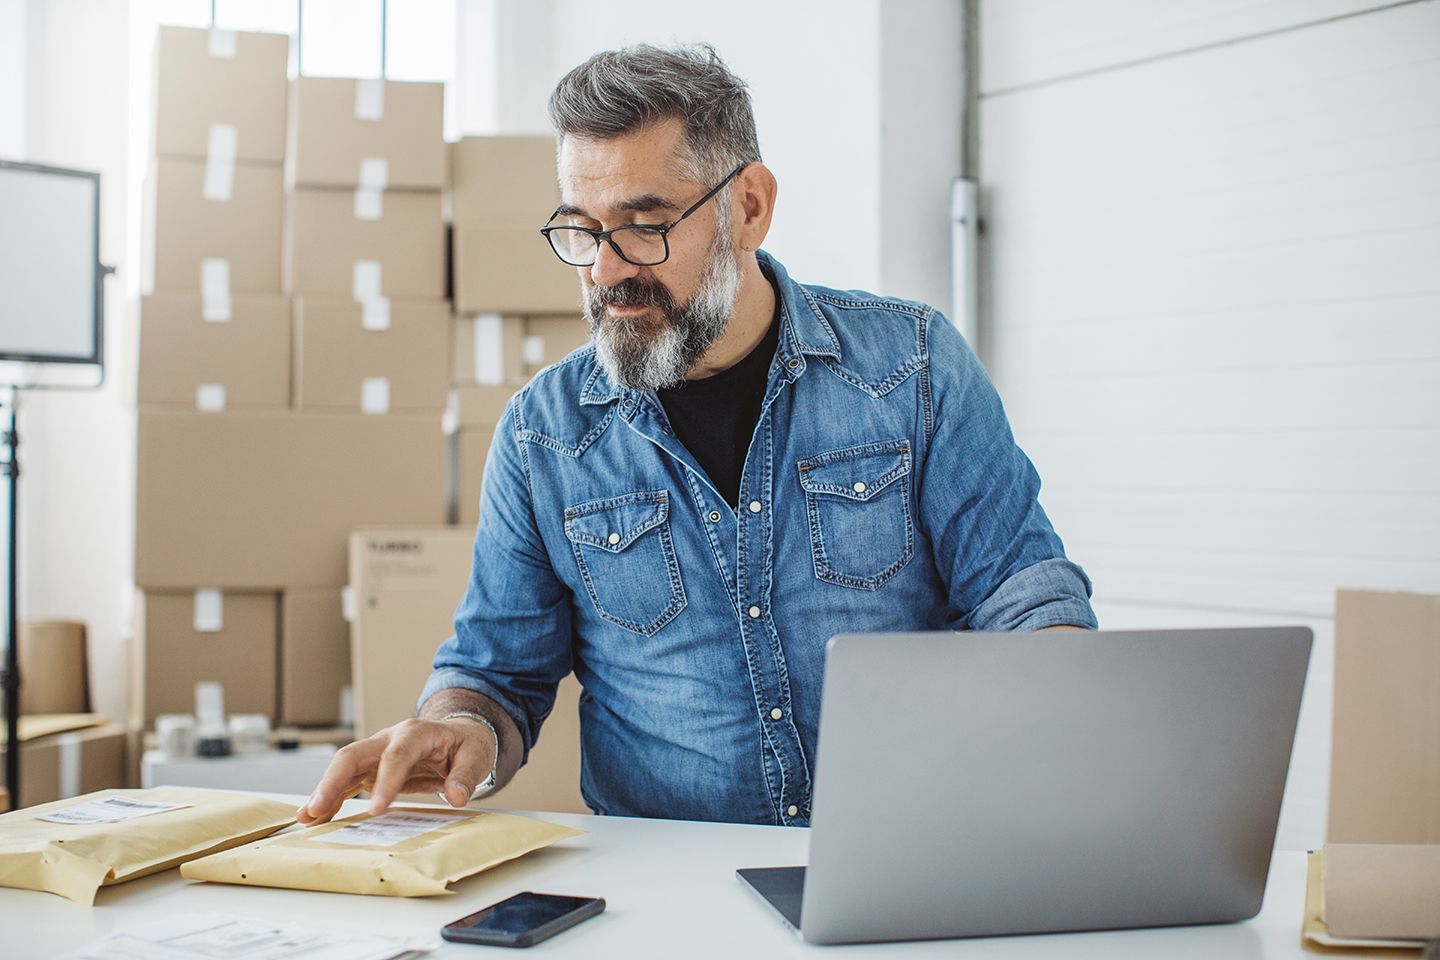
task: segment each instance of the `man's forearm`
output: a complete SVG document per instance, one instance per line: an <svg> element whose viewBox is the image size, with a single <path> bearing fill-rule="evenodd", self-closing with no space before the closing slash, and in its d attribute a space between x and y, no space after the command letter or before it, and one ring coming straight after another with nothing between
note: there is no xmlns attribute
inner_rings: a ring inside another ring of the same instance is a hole
<svg viewBox="0 0 1440 960"><path fill-rule="evenodd" d="M523 751L523 742L519 731L511 717L490 698L480 693L462 688L450 688L438 691L425 701L418 714L420 719L437 720L457 712L475 713L486 718L494 727L499 746L499 752L496 764L496 790L506 786L519 768Z"/></svg>

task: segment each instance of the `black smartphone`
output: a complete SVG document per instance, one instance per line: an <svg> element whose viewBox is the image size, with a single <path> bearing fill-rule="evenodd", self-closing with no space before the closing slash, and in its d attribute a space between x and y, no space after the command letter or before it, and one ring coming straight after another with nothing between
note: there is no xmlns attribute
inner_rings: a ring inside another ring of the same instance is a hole
<svg viewBox="0 0 1440 960"><path fill-rule="evenodd" d="M443 927L441 933L444 939L455 942L518 947L529 947L602 912L606 905L604 899L546 894L526 891L513 896L460 919Z"/></svg>

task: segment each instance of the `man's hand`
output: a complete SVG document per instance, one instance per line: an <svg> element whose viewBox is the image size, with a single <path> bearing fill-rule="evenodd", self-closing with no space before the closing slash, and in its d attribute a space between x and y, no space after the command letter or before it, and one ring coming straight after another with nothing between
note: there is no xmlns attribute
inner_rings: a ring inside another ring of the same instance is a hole
<svg viewBox="0 0 1440 960"><path fill-rule="evenodd" d="M319 785L297 812L297 821L306 826L327 822L339 811L344 801L367 789L372 795L370 814L381 814L400 793L443 791L447 802L457 807L467 803L474 788L487 777L494 763L495 739L484 724L461 717L442 721L408 719L342 748L331 762Z"/></svg>

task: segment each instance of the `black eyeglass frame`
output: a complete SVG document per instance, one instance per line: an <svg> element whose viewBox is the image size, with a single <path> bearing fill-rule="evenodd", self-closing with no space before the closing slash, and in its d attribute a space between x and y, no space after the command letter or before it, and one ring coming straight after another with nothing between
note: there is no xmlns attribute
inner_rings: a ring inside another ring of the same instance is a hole
<svg viewBox="0 0 1440 960"><path fill-rule="evenodd" d="M636 266L657 266L667 261L670 255L668 233L715 196L743 170L751 163L746 161L738 166L679 216L670 222L661 224L623 224L607 230L600 230L568 225L550 225L560 213L558 208L539 230L558 259L569 266L584 267L593 265L595 260L582 264L573 263L560 254L550 236L552 232L559 230L581 232L589 235L595 240L596 260L601 241L607 242L619 257L626 262ZM615 233L627 230L643 230L659 233L664 249L664 255L659 261L643 263L630 259L612 237Z"/></svg>

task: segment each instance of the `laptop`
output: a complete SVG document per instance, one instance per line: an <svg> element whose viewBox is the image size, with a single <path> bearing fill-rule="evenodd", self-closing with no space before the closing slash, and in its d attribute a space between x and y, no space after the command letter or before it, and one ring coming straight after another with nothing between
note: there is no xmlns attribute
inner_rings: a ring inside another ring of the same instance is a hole
<svg viewBox="0 0 1440 960"><path fill-rule="evenodd" d="M1312 640L1310 629L1290 627L1119 632L927 633L839 635L829 642L821 713L808 866L741 869L737 875L808 942L831 943L987 936L1233 922L1254 917L1262 903Z"/></svg>

